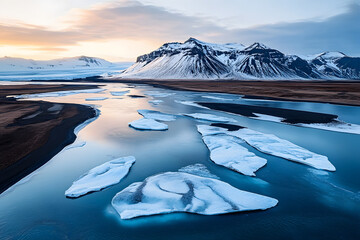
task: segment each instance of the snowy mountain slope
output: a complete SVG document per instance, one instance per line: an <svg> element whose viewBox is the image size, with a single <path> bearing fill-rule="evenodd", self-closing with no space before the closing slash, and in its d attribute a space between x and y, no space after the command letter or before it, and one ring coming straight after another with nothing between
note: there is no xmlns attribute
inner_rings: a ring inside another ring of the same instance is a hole
<svg viewBox="0 0 360 240"><path fill-rule="evenodd" d="M174 42L165 44L158 49L150 53L138 57L136 63L116 77L128 78L167 79L290 79L360 79L360 58L353 58L339 52L328 52L305 58L294 55L287 55L275 49L270 48L260 43L255 43L247 47L241 44L232 43L230 44L217 44L204 42L191 38L183 43Z"/></svg>
<svg viewBox="0 0 360 240"><path fill-rule="evenodd" d="M68 69L91 68L103 68L110 67L114 66L114 64L103 59L99 58L80 56L81 57L66 58L51 60L44 61L28 59L7 57L0 58L0 71L16 71L37 70Z"/></svg>

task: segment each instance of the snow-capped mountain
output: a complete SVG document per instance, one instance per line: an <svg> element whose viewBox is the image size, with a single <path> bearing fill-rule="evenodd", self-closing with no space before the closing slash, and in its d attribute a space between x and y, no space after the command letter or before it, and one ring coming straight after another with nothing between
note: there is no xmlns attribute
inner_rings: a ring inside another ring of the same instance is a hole
<svg viewBox="0 0 360 240"><path fill-rule="evenodd" d="M6 57L0 58L0 71L15 71L38 70L50 70L54 69L59 70L64 69L65 70L71 69L94 68L105 68L114 66L114 64L103 59L99 58L81 56L79 57L66 58L51 60L43 61L37 60L18 58Z"/></svg>
<svg viewBox="0 0 360 240"><path fill-rule="evenodd" d="M183 43L174 42L165 44L158 49L150 53L138 57L136 63L118 76L124 78L168 79L285 79L360 79L360 58L351 57L339 52L328 52L305 58L294 55L287 55L275 49L270 48L260 43L255 43L247 47L241 44L232 43L228 44L216 44L203 42L193 38L191 38Z"/></svg>

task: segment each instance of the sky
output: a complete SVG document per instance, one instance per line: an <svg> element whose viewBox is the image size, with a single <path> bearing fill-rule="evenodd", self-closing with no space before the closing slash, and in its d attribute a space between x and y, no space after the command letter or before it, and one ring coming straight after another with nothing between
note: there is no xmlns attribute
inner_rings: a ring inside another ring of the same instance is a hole
<svg viewBox="0 0 360 240"><path fill-rule="evenodd" d="M39 59L51 59L84 55L104 58L111 61L135 61L137 56L153 51L166 42L183 42L191 36L203 41L219 43L237 42L246 45L259 42L288 54L308 55L315 54L325 51L341 51L351 56L360 56L360 0L219 0L74 0L0 0L0 57L5 56Z"/></svg>

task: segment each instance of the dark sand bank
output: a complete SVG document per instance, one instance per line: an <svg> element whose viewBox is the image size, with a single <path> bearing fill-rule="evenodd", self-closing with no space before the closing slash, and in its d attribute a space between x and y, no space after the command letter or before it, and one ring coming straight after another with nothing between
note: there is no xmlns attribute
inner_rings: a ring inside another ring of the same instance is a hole
<svg viewBox="0 0 360 240"><path fill-rule="evenodd" d="M0 86L0 186L0 193L24 177L44 164L59 152L67 145L73 142L76 137L74 133L75 127L90 118L94 117L96 114L93 108L86 106L74 104L53 103L42 101L17 101L12 98L4 98L8 95L12 95L36 93L70 90L77 90L98 87L96 86L74 85L43 85L39 86L31 85L8 85L4 86Z"/></svg>
<svg viewBox="0 0 360 240"><path fill-rule="evenodd" d="M197 104L210 108L210 109L233 113L248 117L257 117L256 113L261 114L273 116L283 118L282 122L293 124L304 123L304 124L319 123L327 123L336 122L337 115L328 114L296 110L286 109L270 107L257 106L241 104L221 103L197 102Z"/></svg>

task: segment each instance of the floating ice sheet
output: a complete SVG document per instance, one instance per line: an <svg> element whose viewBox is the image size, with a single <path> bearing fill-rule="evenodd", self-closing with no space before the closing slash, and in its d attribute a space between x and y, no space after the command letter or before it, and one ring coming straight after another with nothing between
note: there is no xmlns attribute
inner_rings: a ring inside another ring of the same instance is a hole
<svg viewBox="0 0 360 240"><path fill-rule="evenodd" d="M276 206L278 202L276 199L253 193L240 190L222 181L210 178L202 177L182 172L168 172L149 177L142 182L137 182L132 184L117 194L112 200L112 205L119 214L122 219L129 219L142 216L179 212L185 212L206 215L213 215L254 210L264 210Z"/></svg>
<svg viewBox="0 0 360 240"><path fill-rule="evenodd" d="M168 125L163 123L161 123L153 119L149 119L143 118L141 119L140 119L130 122L129 125L130 126L136 129L141 130L157 130L159 131L168 129Z"/></svg>
<svg viewBox="0 0 360 240"><path fill-rule="evenodd" d="M59 97L77 94L88 93L97 93L105 91L107 89L86 89L84 90L75 90L65 91L51 92L35 94L26 94L14 96L15 98L20 99L38 98L53 97Z"/></svg>
<svg viewBox="0 0 360 240"><path fill-rule="evenodd" d="M203 140L210 152L210 159L215 163L248 176L255 176L255 172L262 167L266 165L267 161L266 159L257 156L253 153L248 151L249 150L240 144L245 143L240 139L236 137L228 135L221 130L221 128L206 126L208 125L198 125L198 130L203 136ZM211 128L215 128L213 132L211 132ZM220 131L215 131L215 129L220 129Z"/></svg>
<svg viewBox="0 0 360 240"><path fill-rule="evenodd" d="M168 114L157 111L152 110L148 110L142 109L143 110L138 110L138 113L141 115L145 118L150 119L161 121L174 121L176 120L176 116L171 114Z"/></svg>
<svg viewBox="0 0 360 240"><path fill-rule="evenodd" d="M124 91L112 91L110 92L112 96L121 96L125 95L125 94L130 92L130 90L126 90Z"/></svg>
<svg viewBox="0 0 360 240"><path fill-rule="evenodd" d="M89 101L102 101L108 99L107 97L93 97L91 98L87 98L84 100Z"/></svg>
<svg viewBox="0 0 360 240"><path fill-rule="evenodd" d="M118 183L127 175L131 167L135 161L135 157L131 156L123 157L112 160L105 163L92 169L88 172L83 175L77 180L76 180L68 190L66 190L65 195L72 198L79 197L86 194L90 192L99 191L105 188Z"/></svg>
<svg viewBox="0 0 360 240"><path fill-rule="evenodd" d="M185 114L183 115L188 116L196 119L209 121L216 122L220 122L224 123L231 122L238 122L235 119L226 117L219 116L211 114L199 113L195 113L191 114Z"/></svg>

